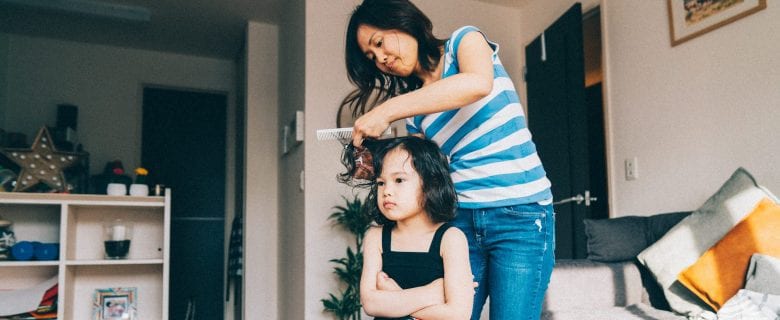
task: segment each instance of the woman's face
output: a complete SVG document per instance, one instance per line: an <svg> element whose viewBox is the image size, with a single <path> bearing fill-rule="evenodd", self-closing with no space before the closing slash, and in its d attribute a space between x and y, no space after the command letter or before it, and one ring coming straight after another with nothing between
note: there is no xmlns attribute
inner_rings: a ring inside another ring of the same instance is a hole
<svg viewBox="0 0 780 320"><path fill-rule="evenodd" d="M374 62L377 68L383 73L403 77L408 77L420 69L417 58L418 44L416 40L410 35L404 32L396 30L384 30L365 24L359 26L357 30L357 40L359 48L365 54L366 58Z"/></svg>

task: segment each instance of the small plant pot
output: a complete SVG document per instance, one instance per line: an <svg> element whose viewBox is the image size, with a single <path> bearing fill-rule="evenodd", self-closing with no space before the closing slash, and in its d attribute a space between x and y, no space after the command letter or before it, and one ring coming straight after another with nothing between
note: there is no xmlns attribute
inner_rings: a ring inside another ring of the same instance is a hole
<svg viewBox="0 0 780 320"><path fill-rule="evenodd" d="M127 195L127 187L125 184L121 183L108 183L106 193L109 195L118 196L122 195Z"/></svg>
<svg viewBox="0 0 780 320"><path fill-rule="evenodd" d="M144 184L131 184L129 191L130 196L148 196L149 194L149 189L148 185Z"/></svg>

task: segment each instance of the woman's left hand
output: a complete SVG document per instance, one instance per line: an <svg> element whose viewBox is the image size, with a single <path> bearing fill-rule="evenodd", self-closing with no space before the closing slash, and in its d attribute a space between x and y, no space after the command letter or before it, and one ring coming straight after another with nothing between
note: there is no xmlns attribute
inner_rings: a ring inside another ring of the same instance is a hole
<svg viewBox="0 0 780 320"><path fill-rule="evenodd" d="M385 132L390 125L390 121L386 115L382 111L386 104L384 103L373 108L372 110L361 116L355 121L353 128L353 146L361 146L364 139L367 138L377 138L381 136L383 132Z"/></svg>

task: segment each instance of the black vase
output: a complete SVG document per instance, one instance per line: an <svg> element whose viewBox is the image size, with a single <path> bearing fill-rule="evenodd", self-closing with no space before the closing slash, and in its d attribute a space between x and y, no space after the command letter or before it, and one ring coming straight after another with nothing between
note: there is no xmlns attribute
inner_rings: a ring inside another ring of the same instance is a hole
<svg viewBox="0 0 780 320"><path fill-rule="evenodd" d="M108 240L104 242L106 258L109 259L122 259L126 257L129 251L130 245L130 240L118 240L120 241L112 240Z"/></svg>

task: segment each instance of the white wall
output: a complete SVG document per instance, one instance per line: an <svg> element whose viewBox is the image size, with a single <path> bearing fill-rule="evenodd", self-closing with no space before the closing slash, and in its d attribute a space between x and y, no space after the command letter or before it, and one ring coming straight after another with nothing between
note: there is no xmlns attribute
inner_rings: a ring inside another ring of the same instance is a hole
<svg viewBox="0 0 780 320"><path fill-rule="evenodd" d="M8 35L7 78L7 94L5 117L2 127L8 131L18 131L26 134L30 143L40 127L45 124L52 125L56 124L56 105L60 103L70 103L78 106L78 138L90 155L91 173L101 172L106 162L116 159L122 160L127 171L140 165L142 86L148 84L184 88L227 92L229 111L234 109L235 66L232 61L73 42L12 35Z"/></svg>
<svg viewBox="0 0 780 320"><path fill-rule="evenodd" d="M780 49L780 32L768 32L776 28L780 13L777 3L770 2L767 9L672 48L669 43L666 6L659 2L637 1L609 1L604 14L608 18L610 65L610 103L613 143L614 177L621 177L620 166L626 158L638 156L640 180L627 182L623 179L615 179L617 206L621 213L648 213L681 209L694 209L703 203L728 177L739 165L747 168L761 183L776 193L780 192L780 172L776 166L780 145L777 140L777 125L780 121L780 89L780 61L776 58Z"/></svg>
<svg viewBox="0 0 780 320"><path fill-rule="evenodd" d="M305 170L306 174L305 211L305 296L297 302L305 305L305 315L296 319L333 319L329 314L323 313L320 299L327 297L329 293L337 293L340 288L332 271L333 265L328 260L344 256L347 244L351 244L353 240L344 232L334 229L326 219L332 211L332 207L343 203L341 196L351 197L353 191L336 182L335 176L342 168L338 161L342 147L335 141L316 141L315 130L334 127L338 107L343 97L353 89L347 80L344 62L344 36L348 17L358 0L340 0L336 1L306 1L305 94L306 115ZM491 39L501 44L500 56L516 79L521 69L519 55L520 48L519 35L512 32L519 29L519 10L468 0L427 0L414 2L432 19L435 35L446 39L456 27L469 24L480 26ZM288 265L290 269L297 265Z"/></svg>
<svg viewBox="0 0 780 320"><path fill-rule="evenodd" d="M280 200L279 231L279 319L305 319L305 310L301 305L301 299L305 294L306 289L305 274L305 228L306 222L304 196L304 191L300 189L300 174L304 167L305 146L298 145L280 159L280 172L279 191L282 196ZM306 90L305 84L306 28L306 5L304 0L283 1L283 17L279 26L280 37L279 48L279 55L284 58L278 66L280 86L279 91L279 126L289 125L295 115L295 111L304 110ZM304 144L317 144L310 139Z"/></svg>
<svg viewBox="0 0 780 320"><path fill-rule="evenodd" d="M776 109L780 104L780 61L776 57L780 49L780 32L771 32L780 16L780 7L769 3L769 8L675 47L670 46L666 1L602 0L603 33L604 39L609 131L611 216L632 214L647 215L664 211L696 209L724 182L737 167L744 166L755 175L759 182L775 192L780 192L780 173L774 164L780 151L775 128L780 116ZM557 0L531 4L523 13L525 44L537 35L575 1ZM639 159L639 180L629 181L624 180L623 161L631 156ZM589 0L584 8L593 6Z"/></svg>
<svg viewBox="0 0 780 320"><path fill-rule="evenodd" d="M279 109L278 96L278 68L279 62L278 51L279 39L277 26L248 21L244 57L246 82L244 87L246 112L245 133L245 179L244 236L243 319L278 319L279 244L279 204L285 197L280 198L279 187L279 161L278 144L279 138L278 113Z"/></svg>

